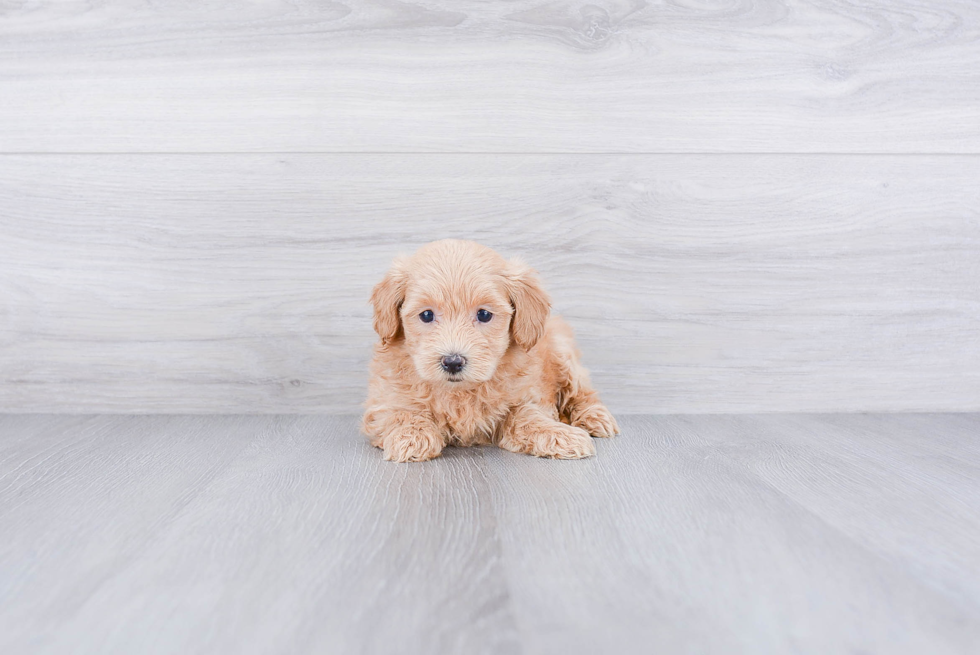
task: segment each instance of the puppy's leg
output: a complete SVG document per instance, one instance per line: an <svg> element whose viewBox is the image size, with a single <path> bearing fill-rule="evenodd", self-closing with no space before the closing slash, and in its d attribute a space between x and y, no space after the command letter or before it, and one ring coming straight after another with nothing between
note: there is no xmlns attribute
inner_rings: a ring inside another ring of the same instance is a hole
<svg viewBox="0 0 980 655"><path fill-rule="evenodd" d="M364 424L365 432L369 434L372 445L382 449L386 460L400 462L425 461L439 456L444 446L444 440L432 418L422 413L403 410L379 414L370 412L365 415Z"/></svg>
<svg viewBox="0 0 980 655"><path fill-rule="evenodd" d="M580 388L577 394L566 400L564 411L571 425L579 427L596 437L611 437L619 433L619 427L614 417L599 399L597 393L591 389L584 390Z"/></svg>
<svg viewBox="0 0 980 655"><path fill-rule="evenodd" d="M550 417L546 411L537 405L527 403L513 409L502 426L498 443L499 447L513 452L529 454L541 457L568 459L575 459L589 457L595 455L595 447L590 436L584 429L559 422Z"/></svg>
<svg viewBox="0 0 980 655"><path fill-rule="evenodd" d="M558 370L559 386L559 414L572 425L583 429L594 437L611 437L619 433L619 427L613 416L600 400L598 394L591 385L587 371L581 363L569 329L565 328L567 332L557 339L553 355Z"/></svg>

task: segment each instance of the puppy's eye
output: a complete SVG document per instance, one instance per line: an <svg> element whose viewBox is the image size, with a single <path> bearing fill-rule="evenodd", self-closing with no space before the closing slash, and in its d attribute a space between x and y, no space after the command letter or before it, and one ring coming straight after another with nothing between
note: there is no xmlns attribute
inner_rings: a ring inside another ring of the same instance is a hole
<svg viewBox="0 0 980 655"><path fill-rule="evenodd" d="M476 315L478 320L482 323L487 323L492 319L493 315L492 313L485 309L479 309Z"/></svg>
<svg viewBox="0 0 980 655"><path fill-rule="evenodd" d="M434 319L434 314L432 310L425 310L419 314L420 320L425 323L431 323Z"/></svg>

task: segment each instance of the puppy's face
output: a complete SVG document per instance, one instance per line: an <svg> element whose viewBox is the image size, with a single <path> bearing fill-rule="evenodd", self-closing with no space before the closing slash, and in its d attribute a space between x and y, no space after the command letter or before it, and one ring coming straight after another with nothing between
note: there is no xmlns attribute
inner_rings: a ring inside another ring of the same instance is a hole
<svg viewBox="0 0 980 655"><path fill-rule="evenodd" d="M512 311L501 280L495 280L493 275L475 274L459 276L447 271L450 275L418 276L408 283L405 300L400 312L405 342L419 376L430 382L482 382L491 379L501 358L510 346L509 329Z"/></svg>
<svg viewBox="0 0 980 655"><path fill-rule="evenodd" d="M410 259L397 261L386 277L374 290L375 327L385 344L402 339L419 377L431 383L457 386L488 381L493 377L501 359L513 343L530 350L543 332L550 305L533 272L521 264L504 260L490 249L468 241L445 240L426 245Z"/></svg>

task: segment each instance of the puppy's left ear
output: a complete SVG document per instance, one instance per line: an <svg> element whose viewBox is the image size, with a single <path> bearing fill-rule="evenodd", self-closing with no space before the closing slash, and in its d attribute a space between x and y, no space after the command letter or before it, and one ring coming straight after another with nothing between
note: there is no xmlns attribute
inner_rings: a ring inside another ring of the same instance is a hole
<svg viewBox="0 0 980 655"><path fill-rule="evenodd" d="M380 337L383 345L387 345L398 338L402 333L402 327L399 312L401 306L404 301L407 281L407 276L397 260L381 282L374 287L370 300L373 306L373 327Z"/></svg>
<svg viewBox="0 0 980 655"><path fill-rule="evenodd" d="M550 300L533 269L518 260L511 260L505 279L507 284L509 297L514 310L511 326L511 333L515 341L526 350L530 350L544 334L546 322L550 313Z"/></svg>

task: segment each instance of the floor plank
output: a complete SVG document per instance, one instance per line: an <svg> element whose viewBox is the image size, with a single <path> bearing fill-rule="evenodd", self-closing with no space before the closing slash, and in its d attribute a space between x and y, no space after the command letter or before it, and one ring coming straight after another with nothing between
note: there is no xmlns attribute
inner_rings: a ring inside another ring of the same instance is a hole
<svg viewBox="0 0 980 655"><path fill-rule="evenodd" d="M968 605L980 617L980 591L974 583L975 568L980 559L980 543L974 530L977 520L977 502L980 498L980 421L974 416L959 430L955 420L941 419L942 430L937 430L937 417L892 415L824 416L792 416L756 421L731 420L718 429L730 434L733 425L740 425L740 433L753 432L767 443L747 465L765 482L802 505L830 525L940 592ZM955 441L952 448L935 447L936 431ZM800 470L797 461L813 462L808 470Z"/></svg>
<svg viewBox="0 0 980 655"><path fill-rule="evenodd" d="M115 576L138 561L141 554L242 450L263 427L263 421L244 417L212 418L147 417L30 417L4 416L0 418L0 652L31 652L54 628L60 628L77 613Z"/></svg>
<svg viewBox="0 0 980 655"><path fill-rule="evenodd" d="M544 461L490 449L448 449L443 459L416 465L389 464L356 433L356 419L320 416L110 417L0 416L0 651L21 653L402 652L645 653L662 652L826 653L830 652L969 653L980 636L980 522L974 509L980 496L979 460L980 415L625 416L622 437L600 443L596 459L576 462Z"/></svg>
<svg viewBox="0 0 980 655"><path fill-rule="evenodd" d="M105 3L72 0L54 3L6 3L0 10L0 152L823 152L980 153L980 6L968 0L906 0L884 3L764 1L639 3L606 1L583 4L521 0L506 3L466 2L226 2L158 3L145 0Z"/></svg>
<svg viewBox="0 0 980 655"><path fill-rule="evenodd" d="M980 634L978 595L977 513L944 509L945 484L924 490L871 459L847 463L802 446L794 431L805 425L808 444L817 441L823 429L807 416L787 431L783 417L631 417L622 439L601 444L597 460L566 465L517 458L492 458L494 501L498 514L505 559L511 564L516 612L528 626L529 652L968 652ZM972 498L980 500L980 482L972 481ZM807 483L807 495L792 488L799 481ZM933 420L932 429L941 429L942 419ZM940 569L944 575L938 582L931 577ZM960 587L950 594L943 583ZM874 442L877 431L863 437Z"/></svg>
<svg viewBox="0 0 980 655"><path fill-rule="evenodd" d="M976 346L980 306L980 156L799 156L163 155L159 156L0 156L0 407L9 412L357 412L364 396L372 334L367 296L394 256L438 237L474 238L538 267L558 311L572 323L594 380L613 410L632 413L798 411L980 411L980 350Z"/></svg>
<svg viewBox="0 0 980 655"><path fill-rule="evenodd" d="M353 421L333 418L205 417L174 419L167 430L153 429L162 419L116 419L113 457L144 457L139 444L149 441L173 454L173 461L149 477L135 475L117 479L104 451L79 448L60 455L74 466L49 472L44 480L14 494L30 503L0 506L0 534L18 535L0 570L23 577L25 565L44 571L15 585L0 609L0 651L131 653L138 652L391 652L393 643L410 652L510 652L516 643L483 474L468 453L455 453L427 467L397 467L381 461L377 453L353 436ZM236 457L200 489L187 488L167 505L166 520L156 519L153 535L130 550L98 537L102 530L122 531L115 520L149 520L161 510L139 502L146 493L161 494L156 477L168 474L167 488L182 486L172 469L194 464L213 447L236 443ZM64 569L96 556L108 567L95 584L82 584L89 573L67 574ZM64 515L66 486L74 493L75 506ZM137 445L128 448L117 441L135 436ZM78 493L75 484L90 486L89 493ZM121 508L105 496L128 503ZM180 434L191 425L194 434Z"/></svg>

